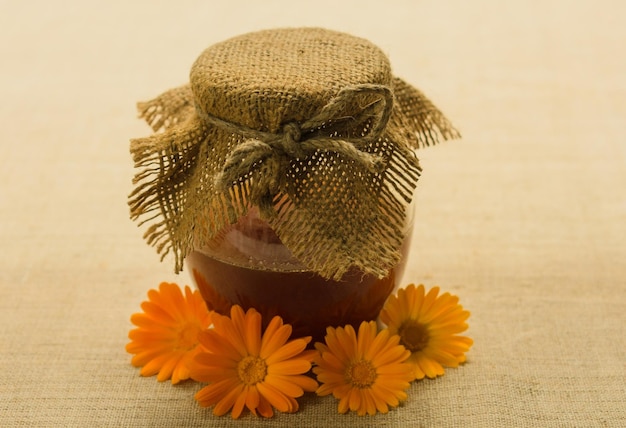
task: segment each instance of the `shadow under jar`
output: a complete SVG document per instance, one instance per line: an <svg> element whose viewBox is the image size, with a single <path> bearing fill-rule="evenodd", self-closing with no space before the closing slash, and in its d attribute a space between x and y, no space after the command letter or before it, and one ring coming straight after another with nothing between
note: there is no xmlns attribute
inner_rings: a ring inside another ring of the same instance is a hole
<svg viewBox="0 0 626 428"><path fill-rule="evenodd" d="M384 278L362 272L355 268L350 269L340 280L327 279L309 270L293 257L268 224L258 218L257 210L252 210L235 224L229 227L209 246L201 250L191 252L186 259L187 268L207 304L208 308L222 314L229 314L232 305L240 305L246 310L252 307L262 314L264 326L276 315L281 316L284 322L293 325L292 337L312 336L314 341L323 341L326 328L350 324L357 328L362 321L375 320L389 295L394 291L402 277L409 249L412 229L412 209L407 217L405 240L401 249L402 259Z"/></svg>

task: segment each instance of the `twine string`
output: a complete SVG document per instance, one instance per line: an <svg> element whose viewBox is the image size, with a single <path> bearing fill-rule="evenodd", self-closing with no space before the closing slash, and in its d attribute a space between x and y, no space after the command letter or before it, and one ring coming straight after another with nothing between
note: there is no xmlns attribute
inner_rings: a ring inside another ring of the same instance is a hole
<svg viewBox="0 0 626 428"><path fill-rule="evenodd" d="M266 209L280 189L284 173L292 159L303 159L307 156L319 151L331 151L360 164L372 173L382 172L386 164L382 156L363 151L367 144L381 137L391 116L393 108L393 93L388 86L373 84L364 84L344 88L322 108L318 114L302 123L292 122L285 124L279 133L273 133L256 130L221 119L202 111L196 106L199 115L203 120L228 132L243 136L244 140L228 155L221 172L215 177L215 189L223 192L236 185L243 183L253 170L259 170L258 179L252 184L255 188L250 191L251 202ZM375 95L377 99L363 106L358 104L362 95ZM357 113L347 116L345 112L357 110ZM357 133L349 132L356 128Z"/></svg>

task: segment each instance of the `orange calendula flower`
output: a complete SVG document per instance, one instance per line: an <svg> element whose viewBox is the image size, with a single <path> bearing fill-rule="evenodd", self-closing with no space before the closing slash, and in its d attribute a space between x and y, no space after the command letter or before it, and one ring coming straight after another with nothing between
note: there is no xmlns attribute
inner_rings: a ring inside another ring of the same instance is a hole
<svg viewBox="0 0 626 428"><path fill-rule="evenodd" d="M397 296L390 296L380 314L381 321L386 324L392 334L398 334L401 338L401 344L411 351L408 362L414 366L415 379L432 378L444 374L444 366L451 367L456 367L466 359L465 354L473 343L471 338L457 335L468 328L466 321L470 314L458 302L458 297L447 293L438 296L439 287L434 287L426 293L423 285L416 286L412 284L403 289L398 290Z"/></svg>
<svg viewBox="0 0 626 428"><path fill-rule="evenodd" d="M190 377L188 365L193 356L199 352L198 333L202 330L208 328L211 323L210 314L198 290L192 292L189 286L185 286L184 295L178 284L162 282L157 290L153 289L148 292L148 301L144 301L141 305L144 313L136 313L131 316L131 322L138 327L129 332L130 343L126 345L126 351L134 355L130 363L137 367L142 367L140 374L144 376L151 376L158 373L157 380L164 381L171 378L171 382L175 384Z"/></svg>
<svg viewBox="0 0 626 428"><path fill-rule="evenodd" d="M213 314L214 328L202 332L199 337L203 350L195 357L191 375L194 380L211 383L199 391L195 396L200 405L206 407L214 405L213 414L220 416L230 411L233 418L238 418L246 406L253 414L268 417L273 416L273 407L282 412L296 412L299 407L295 398L302 396L305 391L314 392L319 384L313 379L305 375L311 368L314 351L304 350L312 338L308 337L289 340L293 328L278 316L274 316L262 334L261 316L253 307L245 313L240 306L236 305L231 308L231 317Z"/></svg>
<svg viewBox="0 0 626 428"><path fill-rule="evenodd" d="M396 335L391 335L387 329L377 333L377 327L374 321L367 322L363 321L360 326L357 334L352 326L335 328L329 327L325 339L325 344L316 343L316 347L319 352L314 361L316 365L313 370L321 384L317 391L318 396L332 394L339 400L338 411L343 414L349 410L356 411L358 415L373 415L377 412L387 413L390 407L395 407L407 398L406 390L413 379L413 371L410 365L405 363L411 353L399 344L400 338Z"/></svg>

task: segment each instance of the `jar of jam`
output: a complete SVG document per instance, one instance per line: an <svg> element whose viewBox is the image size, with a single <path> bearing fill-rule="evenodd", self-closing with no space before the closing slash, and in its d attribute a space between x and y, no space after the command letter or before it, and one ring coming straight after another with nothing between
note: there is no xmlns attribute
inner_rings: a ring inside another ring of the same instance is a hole
<svg viewBox="0 0 626 428"><path fill-rule="evenodd" d="M385 301L401 279L407 259L412 229L412 197L421 171L415 150L459 135L442 114L419 90L393 74L389 60L381 49L363 38L320 28L283 28L244 34L210 46L193 63L188 84L167 91L150 101L139 104L140 115L151 125L155 134L131 141L131 152L138 170L130 199L131 217L148 226L144 237L164 256L173 254L177 273L186 267L210 308L227 315L232 305L258 309L266 323L276 314L294 326L294 334L322 340L326 328L376 319Z"/></svg>

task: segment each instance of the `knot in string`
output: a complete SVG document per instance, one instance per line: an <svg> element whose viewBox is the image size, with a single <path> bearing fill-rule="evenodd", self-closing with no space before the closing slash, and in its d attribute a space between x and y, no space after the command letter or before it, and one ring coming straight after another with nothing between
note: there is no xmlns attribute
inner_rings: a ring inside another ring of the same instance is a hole
<svg viewBox="0 0 626 428"><path fill-rule="evenodd" d="M349 160L356 162L372 173L381 172L385 167L384 157L366 151L368 144L381 138L392 113L393 105L393 93L387 86L374 84L354 85L343 89L333 98L313 117L301 123L292 122L284 124L280 132L273 133L256 130L218 118L202 111L197 107L198 115L210 124L237 135L241 135L245 139L228 156L221 171L215 179L215 186L218 191L226 191L231 187L244 182L251 172L258 171L258 178L254 182L249 195L251 202L261 207L269 208L274 197L280 190L281 184L285 179L285 171L292 159L302 159L317 152L334 152Z"/></svg>
<svg viewBox="0 0 626 428"><path fill-rule="evenodd" d="M305 153L301 149L299 143L302 136L301 128L298 124L294 122L290 122L283 126L282 132L283 138L281 139L282 147L286 153L292 157L297 158L301 157Z"/></svg>

